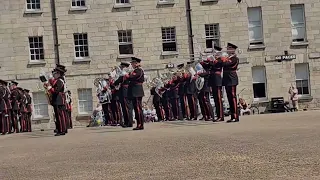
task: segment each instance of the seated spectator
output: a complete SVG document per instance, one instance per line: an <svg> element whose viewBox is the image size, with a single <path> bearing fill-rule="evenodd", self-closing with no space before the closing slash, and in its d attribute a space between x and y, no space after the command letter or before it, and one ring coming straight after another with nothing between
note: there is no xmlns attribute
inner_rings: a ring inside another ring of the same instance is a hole
<svg viewBox="0 0 320 180"><path fill-rule="evenodd" d="M250 116L251 112L249 105L245 102L245 100L241 98L239 98L239 99L239 103L240 111L240 115L243 116L245 114L249 114Z"/></svg>
<svg viewBox="0 0 320 180"><path fill-rule="evenodd" d="M86 127L102 126L104 123L104 118L101 104L97 104L97 105L96 109L92 112L91 119L91 121L90 121L88 126Z"/></svg>

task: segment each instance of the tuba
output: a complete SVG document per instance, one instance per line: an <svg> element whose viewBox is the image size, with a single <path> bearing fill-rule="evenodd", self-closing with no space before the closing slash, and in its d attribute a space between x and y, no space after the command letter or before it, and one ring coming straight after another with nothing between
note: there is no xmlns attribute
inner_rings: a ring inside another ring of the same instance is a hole
<svg viewBox="0 0 320 180"><path fill-rule="evenodd" d="M103 78L97 78L94 80L94 84L97 89L97 94L100 105L101 104L111 103L112 96L110 87L108 82Z"/></svg>
<svg viewBox="0 0 320 180"><path fill-rule="evenodd" d="M111 73L112 80L113 78L115 82L116 81L119 79L119 78L124 76L130 73L131 72L133 71L129 68L124 68L122 70L119 66L115 66L112 72ZM118 90L119 90L121 86L121 82L119 85L115 86L115 89Z"/></svg>
<svg viewBox="0 0 320 180"><path fill-rule="evenodd" d="M43 84L47 84L51 82L49 80L53 78L53 75L51 73L49 74L46 73L41 69L39 78L40 80ZM49 105L51 105L52 99L52 94L46 89L48 88L44 88L45 94Z"/></svg>
<svg viewBox="0 0 320 180"><path fill-rule="evenodd" d="M204 84L204 78L197 75L199 73L201 73L205 71L202 65L199 62L195 64L194 67L191 65L188 67L188 72L189 72L191 76L190 82L195 78L196 87L199 91L200 90L203 88Z"/></svg>

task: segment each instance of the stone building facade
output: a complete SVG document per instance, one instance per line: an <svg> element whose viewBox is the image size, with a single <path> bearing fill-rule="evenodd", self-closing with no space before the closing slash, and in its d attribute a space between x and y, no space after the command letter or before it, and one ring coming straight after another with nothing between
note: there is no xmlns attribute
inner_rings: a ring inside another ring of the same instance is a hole
<svg viewBox="0 0 320 180"><path fill-rule="evenodd" d="M250 102L254 101L263 102L267 101L274 97L288 97L288 89L291 84L297 84L302 100L308 103L309 108L320 107L320 81L320 60L320 0L283 0L279 1L257 0L246 0L239 4L234 0L191 0L191 16L195 55L200 50L211 47L213 41L223 47L229 42L237 44L242 52L239 56L241 61L239 72L240 80L239 91L246 88L239 96ZM109 72L111 68L133 55L143 59L143 66L149 76L154 77L165 71L168 63L176 64L188 61L189 48L186 1L180 0L56 0L57 31L59 40L59 49L60 63L66 66L68 70L67 74L68 86L73 95L74 113L74 118L88 115L97 102L93 80ZM0 67L0 78L6 80L18 80L22 87L28 88L33 92L35 108L35 119L48 119L52 115L50 108L47 108L38 78L40 70L48 72L55 66L54 38L52 22L52 9L50 1L32 0L26 0L14 1L4 0L0 9ZM282 57L283 61L278 63L277 59Z"/></svg>

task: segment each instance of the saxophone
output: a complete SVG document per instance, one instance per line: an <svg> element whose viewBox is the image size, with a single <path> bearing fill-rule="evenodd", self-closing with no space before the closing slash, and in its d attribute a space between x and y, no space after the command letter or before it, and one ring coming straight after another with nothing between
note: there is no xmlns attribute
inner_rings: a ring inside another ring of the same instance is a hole
<svg viewBox="0 0 320 180"><path fill-rule="evenodd" d="M42 70L41 69L39 78L40 80L43 84L43 85L48 84L50 84L51 85L49 80L54 77L51 75L53 74L47 74ZM44 91L49 105L51 105L52 99L52 95L48 90L47 88L44 88Z"/></svg>

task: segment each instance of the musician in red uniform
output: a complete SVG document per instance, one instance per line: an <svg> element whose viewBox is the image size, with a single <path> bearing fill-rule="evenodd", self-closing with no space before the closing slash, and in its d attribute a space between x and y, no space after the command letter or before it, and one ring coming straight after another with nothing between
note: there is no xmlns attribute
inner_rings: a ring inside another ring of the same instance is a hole
<svg viewBox="0 0 320 180"><path fill-rule="evenodd" d="M2 135L4 135L9 132L10 132L9 127L10 129L9 115L7 103L7 98L9 93L7 87L6 87L8 83L6 81L0 80L0 126Z"/></svg>
<svg viewBox="0 0 320 180"><path fill-rule="evenodd" d="M57 65L57 66L52 72L54 79L50 80L50 84L45 84L44 86L52 95L52 101L51 103L53 107L56 120L56 126L57 131L55 135L56 136L65 135L68 131L66 125L66 106L65 108L66 102L66 97L64 93L65 91L65 82L63 77L66 71L65 67L61 65Z"/></svg>
<svg viewBox="0 0 320 180"><path fill-rule="evenodd" d="M197 93L196 82L196 77L192 77L190 72L184 75L185 83L185 92L187 96L189 109L190 111L190 120L197 120L198 116L197 101ZM189 66L193 64L195 62L191 61L187 62L187 63Z"/></svg>
<svg viewBox="0 0 320 180"><path fill-rule="evenodd" d="M11 85L10 87L11 91L11 95L10 97L12 108L11 114L12 120L11 118L13 130L17 133L19 133L18 120L19 122L19 109L21 96L20 92L17 87L18 83L19 82L13 81L11 81Z"/></svg>
<svg viewBox="0 0 320 180"><path fill-rule="evenodd" d="M21 95L20 104L20 132L27 132L27 99L26 95L24 91L21 87L18 87L19 90Z"/></svg>
<svg viewBox="0 0 320 180"><path fill-rule="evenodd" d="M239 62L239 58L237 57L235 52L238 47L234 44L228 43L227 45L228 55L229 53L229 58L224 58L222 59L223 63L223 84L225 87L229 104L230 105L231 119L227 121L228 123L233 122L238 122L239 120L239 116L238 107L237 103L236 90L238 83L238 79L237 70Z"/></svg>
<svg viewBox="0 0 320 180"><path fill-rule="evenodd" d="M179 89L179 85L180 79L177 75L177 73L175 73L172 78L168 83L169 94L170 102L172 109L173 119L171 120L178 120L179 118L179 93L178 95Z"/></svg>
<svg viewBox="0 0 320 180"><path fill-rule="evenodd" d="M190 115L190 111L189 110L187 96L185 92L185 86L186 82L184 76L185 78L185 72L183 72L184 65L183 63L178 65L177 66L179 74L180 72L179 77L179 88L178 92L180 104L181 112L182 112L182 116L183 120L185 120L189 119Z"/></svg>
<svg viewBox="0 0 320 180"><path fill-rule="evenodd" d="M211 67L208 61L204 61L200 63L203 67L205 71L203 72L199 72L197 75L204 78L204 84L198 95L199 101L199 105L200 105L203 117L203 120L207 121L211 121L214 119L213 110L212 106L210 102L210 94L211 88L209 84L210 73L210 69Z"/></svg>
<svg viewBox="0 0 320 180"><path fill-rule="evenodd" d="M69 89L66 93L68 94L68 98L69 98L67 102L66 103L67 123L67 127L68 129L72 129L73 128L72 117L72 101L71 92Z"/></svg>
<svg viewBox="0 0 320 180"><path fill-rule="evenodd" d="M140 65L141 61L141 59L133 57L132 58L131 64L134 69L134 71L129 74L125 75L125 79L129 81L128 94L128 98L132 101L132 105L135 113L135 117L137 122L137 127L132 130L143 130L144 128L144 117L142 109L142 99L144 95L143 82L144 84L144 72Z"/></svg>
<svg viewBox="0 0 320 180"><path fill-rule="evenodd" d="M31 123L32 125L32 119L31 121L32 115L32 99L29 93L31 91L27 89L24 89L24 91L26 98L26 111L27 109L26 116L26 131L28 132L32 132Z"/></svg>

